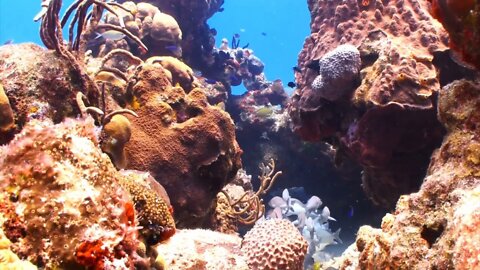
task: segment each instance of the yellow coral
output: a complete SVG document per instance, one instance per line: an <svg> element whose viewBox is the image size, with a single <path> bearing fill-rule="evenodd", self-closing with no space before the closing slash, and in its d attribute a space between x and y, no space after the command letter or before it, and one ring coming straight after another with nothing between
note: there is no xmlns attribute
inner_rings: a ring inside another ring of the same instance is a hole
<svg viewBox="0 0 480 270"><path fill-rule="evenodd" d="M129 120L125 116L117 114L113 116L111 120L104 127L102 133L102 141L101 148L105 153L109 154L114 164L118 168L125 168L127 164L124 148L125 144L130 140L131 134L131 128Z"/></svg>
<svg viewBox="0 0 480 270"><path fill-rule="evenodd" d="M139 212L139 225L143 227L140 231L147 244L153 245L170 237L175 233L175 223L171 213L171 209L165 200L152 188L148 184L145 175L135 173L125 172L125 178L120 179L120 185L128 191L135 205L136 210ZM147 177L151 177L148 174Z"/></svg>
<svg viewBox="0 0 480 270"><path fill-rule="evenodd" d="M14 119L13 111L10 104L9 100L4 91L3 85L0 82L0 131L6 132L13 128L15 126Z"/></svg>

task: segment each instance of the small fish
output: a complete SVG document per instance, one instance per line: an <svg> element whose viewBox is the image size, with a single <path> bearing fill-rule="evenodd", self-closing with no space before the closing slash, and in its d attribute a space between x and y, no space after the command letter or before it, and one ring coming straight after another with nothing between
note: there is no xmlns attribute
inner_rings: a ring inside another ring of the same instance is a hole
<svg viewBox="0 0 480 270"><path fill-rule="evenodd" d="M294 66L293 69L294 73L295 72L301 73L301 69L297 66Z"/></svg>
<svg viewBox="0 0 480 270"><path fill-rule="evenodd" d="M288 87L292 88L296 87L296 84L293 82L288 82L287 86L288 84Z"/></svg>
<svg viewBox="0 0 480 270"><path fill-rule="evenodd" d="M107 40L113 40L115 41L123 39L125 36L126 35L121 32L113 30L109 30L99 34L101 33L96 33L97 35L95 39L102 38L102 37Z"/></svg>
<svg viewBox="0 0 480 270"><path fill-rule="evenodd" d="M256 110L255 115L260 118L265 119L271 116L274 112L272 108L267 106L266 107L262 107Z"/></svg>
<svg viewBox="0 0 480 270"><path fill-rule="evenodd" d="M352 218L354 214L354 210L353 206L350 205L349 208L349 210L347 214L349 218Z"/></svg>
<svg viewBox="0 0 480 270"><path fill-rule="evenodd" d="M168 45L170 46L165 46L165 49L172 51L175 51L179 49L179 47L175 45Z"/></svg>
<svg viewBox="0 0 480 270"><path fill-rule="evenodd" d="M204 78L204 81L209 84L215 84L218 82L216 80L207 78Z"/></svg>
<svg viewBox="0 0 480 270"><path fill-rule="evenodd" d="M182 54L182 48L180 46L174 45L167 45L169 46L165 46L165 49L169 50L171 52L176 56L181 56Z"/></svg>
<svg viewBox="0 0 480 270"><path fill-rule="evenodd" d="M267 33L265 32L261 32L262 37L263 36L267 36Z"/></svg>
<svg viewBox="0 0 480 270"><path fill-rule="evenodd" d="M319 60L311 60L306 66L311 69L318 71L320 67L320 65Z"/></svg>
<svg viewBox="0 0 480 270"><path fill-rule="evenodd" d="M14 43L14 40L12 39L10 39L6 41L2 44L5 45L9 45Z"/></svg>

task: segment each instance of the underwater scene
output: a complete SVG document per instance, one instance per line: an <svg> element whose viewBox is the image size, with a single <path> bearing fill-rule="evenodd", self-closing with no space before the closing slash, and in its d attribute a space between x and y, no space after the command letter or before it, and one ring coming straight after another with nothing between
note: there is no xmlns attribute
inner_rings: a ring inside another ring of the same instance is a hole
<svg viewBox="0 0 480 270"><path fill-rule="evenodd" d="M275 270L397 270L480 270L480 0L41 0L0 1L0 270L40 269Z"/></svg>

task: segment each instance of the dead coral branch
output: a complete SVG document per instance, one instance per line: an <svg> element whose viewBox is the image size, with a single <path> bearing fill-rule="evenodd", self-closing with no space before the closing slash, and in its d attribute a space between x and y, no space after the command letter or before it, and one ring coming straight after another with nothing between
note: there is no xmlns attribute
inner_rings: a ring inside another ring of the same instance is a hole
<svg viewBox="0 0 480 270"><path fill-rule="evenodd" d="M226 196L231 208L231 214L237 217L239 222L245 225L249 225L253 224L264 215L265 207L261 198L264 195L269 191L275 181L282 173L282 171L275 172L275 162L272 158L268 164L261 163L260 165L261 175L259 176L260 186L258 190L254 193L250 191L245 192L240 198L234 201L230 197L224 190L220 191Z"/></svg>

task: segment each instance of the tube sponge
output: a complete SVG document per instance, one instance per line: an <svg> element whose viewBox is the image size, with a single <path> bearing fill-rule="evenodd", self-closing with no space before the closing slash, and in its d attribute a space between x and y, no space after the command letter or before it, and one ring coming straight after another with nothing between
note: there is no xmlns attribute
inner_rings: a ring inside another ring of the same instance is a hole
<svg viewBox="0 0 480 270"><path fill-rule="evenodd" d="M339 46L326 54L319 60L319 74L312 83L312 87L318 94L320 96L330 101L334 101L337 100L351 92L355 81L358 77L359 72L361 68L361 62L360 53L356 47L348 44L344 44Z"/></svg>

